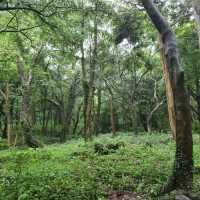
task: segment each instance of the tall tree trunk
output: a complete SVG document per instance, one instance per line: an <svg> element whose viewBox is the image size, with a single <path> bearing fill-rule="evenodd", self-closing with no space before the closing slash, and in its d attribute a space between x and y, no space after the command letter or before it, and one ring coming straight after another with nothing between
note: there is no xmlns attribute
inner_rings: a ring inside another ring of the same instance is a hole
<svg viewBox="0 0 200 200"><path fill-rule="evenodd" d="M75 135L76 133L80 118L80 113L82 106L82 102L78 107L76 116L73 129L72 134Z"/></svg>
<svg viewBox="0 0 200 200"><path fill-rule="evenodd" d="M43 131L44 135L49 135L50 133L50 132L49 126L50 128L49 124L49 120L51 124L51 120L54 120L51 118L52 108L53 110L52 105L48 105L45 120L44 128L45 132L44 133Z"/></svg>
<svg viewBox="0 0 200 200"><path fill-rule="evenodd" d="M17 61L18 72L20 80L21 80L22 92L22 101L20 113L20 121L23 133L24 140L25 144L29 146L34 148L43 146L42 145L42 144L32 136L32 119L31 100L31 95L32 93L31 88L32 76L32 72L31 70L25 71L25 67L22 59L19 57Z"/></svg>
<svg viewBox="0 0 200 200"><path fill-rule="evenodd" d="M193 0L193 4L194 12L195 19L197 26L198 35L199 39L199 48L200 46L200 1L198 0Z"/></svg>
<svg viewBox="0 0 200 200"><path fill-rule="evenodd" d="M156 28L159 32L161 36L165 52L165 56L167 65L169 72L169 76L173 94L176 120L176 152L173 173L168 182L162 191L163 193L171 191L175 189L187 189L192 186L193 176L193 143L192 138L191 117L191 113L189 100L189 96L186 90L185 85L184 76L184 72L180 65L179 56L176 40L175 36L169 25L160 13L156 8L152 0L141 0L143 5Z"/></svg>
<svg viewBox="0 0 200 200"><path fill-rule="evenodd" d="M100 130L100 123L101 109L101 95L102 91L100 87L97 92L97 105L98 103L97 107L96 120L95 124L95 128L96 136L99 132Z"/></svg>
<svg viewBox="0 0 200 200"><path fill-rule="evenodd" d="M110 99L110 122L113 136L117 135L116 134L115 118L114 115L113 100L113 96L111 94Z"/></svg>
<svg viewBox="0 0 200 200"><path fill-rule="evenodd" d="M116 135L116 122L114 110L113 101L113 94L114 96L113 92L106 79L104 79L104 81L108 90L110 96L109 99L110 116L110 124L113 135L113 136Z"/></svg>
<svg viewBox="0 0 200 200"><path fill-rule="evenodd" d="M81 29L82 29L81 33L83 38L82 40L83 40L81 44L81 61L82 77L82 84L84 96L83 109L84 126L84 136L86 140L87 120L87 114L86 114L88 102L89 90L89 86L86 75L85 57L84 45L85 25L85 20L84 5L83 0L82 0L82 4L83 14L81 24Z"/></svg>
<svg viewBox="0 0 200 200"><path fill-rule="evenodd" d="M140 121L143 127L145 132L148 132L148 130L147 117L148 117L146 113L142 113L142 112L140 109L139 112Z"/></svg>
<svg viewBox="0 0 200 200"><path fill-rule="evenodd" d="M197 29L199 41L199 50L200 48L200 1L198 0L193 0L193 4L194 12L195 20L197 25ZM199 77L197 77L196 84L196 97L197 107L198 119L200 122L200 82ZM199 68L197 65L197 73L199 73Z"/></svg>
<svg viewBox="0 0 200 200"><path fill-rule="evenodd" d="M41 102L42 116L42 134L43 132L44 136L47 131L45 124L46 126L47 115L46 117L47 111L47 100L46 102L47 94L47 90L45 85L44 88L42 88L41 94L42 92L43 100Z"/></svg>
<svg viewBox="0 0 200 200"><path fill-rule="evenodd" d="M76 73L70 87L69 92L67 104L65 113L64 114L64 131L62 135L61 141L64 142L66 141L66 134L68 134L69 136L71 122L74 108L75 107L76 97L76 92L78 84L79 74L80 76L79 72L76 72Z"/></svg>
<svg viewBox="0 0 200 200"><path fill-rule="evenodd" d="M11 121L10 106L10 90L8 82L7 81L6 86L5 97L6 95L5 104L5 109L6 123L7 129L6 127L6 132L8 145L11 145Z"/></svg>
<svg viewBox="0 0 200 200"><path fill-rule="evenodd" d="M97 59L97 34L98 30L97 19L97 9L98 5L97 0L95 2L95 7L94 26L94 37L93 39L94 43L92 57L90 65L89 80L89 82L86 81L86 73L84 76L85 80L84 80L85 102L84 110L85 120L85 126L84 130L85 134L85 140L87 140L91 138L92 137L93 127L92 129L93 123L92 112L93 106L94 94L95 88L94 84L95 80L95 74ZM82 56L84 55L83 53L84 51L82 46L82 48ZM83 67L84 65L82 62L82 70L83 72ZM84 29L84 26L83 27Z"/></svg>
<svg viewBox="0 0 200 200"><path fill-rule="evenodd" d="M4 93L1 89L0 92L2 96L3 96L4 100L3 110L5 115L5 122L4 129L3 138L6 138L7 140L8 145L10 146L11 144L11 119L10 106L11 108L10 101L10 91L9 84L10 83L6 82L5 87L5 91Z"/></svg>
<svg viewBox="0 0 200 200"><path fill-rule="evenodd" d="M60 108L60 116L61 120L62 128L60 135L60 142L65 142L66 138L66 127L67 129L66 124L66 112L64 102L62 102L62 105L61 103L59 110Z"/></svg>
<svg viewBox="0 0 200 200"><path fill-rule="evenodd" d="M134 135L138 135L138 117L136 105L135 106L134 102L130 102L129 110L131 111L130 121L131 121L132 126L132 130Z"/></svg>
<svg viewBox="0 0 200 200"><path fill-rule="evenodd" d="M197 106L198 120L200 123L200 81L198 78L196 81L196 98Z"/></svg>
<svg viewBox="0 0 200 200"><path fill-rule="evenodd" d="M170 80L169 73L169 66L168 68L165 56L165 50L162 44L161 45L161 59L163 67L163 71L165 83L166 91L167 103L168 111L169 123L171 128L173 139L176 139L176 122L175 109L174 98L173 94L172 87Z"/></svg>

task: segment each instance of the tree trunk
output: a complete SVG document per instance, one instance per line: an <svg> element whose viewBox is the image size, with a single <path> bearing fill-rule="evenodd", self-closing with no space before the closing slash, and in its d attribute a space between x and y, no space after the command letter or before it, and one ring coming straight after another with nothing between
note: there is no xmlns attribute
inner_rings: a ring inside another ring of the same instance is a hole
<svg viewBox="0 0 200 200"><path fill-rule="evenodd" d="M88 102L89 90L89 86L86 75L85 60L84 43L85 25L85 21L84 4L82 0L82 5L83 13L81 25L82 31L81 35L82 33L83 40L81 44L81 61L82 77L82 84L84 96L83 109L84 126L84 137L86 141L87 134L86 132L88 124L87 126L87 113L86 115Z"/></svg>
<svg viewBox="0 0 200 200"><path fill-rule="evenodd" d="M78 107L78 108L75 120L72 134L75 135L76 133L80 118L80 111L82 107L82 102Z"/></svg>
<svg viewBox="0 0 200 200"><path fill-rule="evenodd" d="M138 120L137 109L136 105L132 102L130 102L130 106L129 109L131 112L132 113L130 118L131 120L133 133L134 135L138 135Z"/></svg>
<svg viewBox="0 0 200 200"><path fill-rule="evenodd" d="M83 81L84 81L83 85L84 89L84 103L85 101L84 105L85 125L84 132L85 136L85 140L91 139L93 130L92 131L93 122L92 115L93 103L95 87L94 85L95 79L95 72L97 60L97 34L98 30L97 26L97 6L98 8L97 0L95 2L95 7L94 26L94 44L91 62L90 64L89 81L88 83L86 79L85 69L83 69L84 65L84 60L82 60L82 68L82 72L84 72ZM84 59L84 50L82 46L82 59ZM82 27L84 30L84 18L83 21Z"/></svg>
<svg viewBox="0 0 200 200"><path fill-rule="evenodd" d="M101 109L101 95L102 91L100 87L97 92L97 102L98 100L97 104L98 102L97 109L96 118L95 129L96 135L99 133L100 129L100 123Z"/></svg>
<svg viewBox="0 0 200 200"><path fill-rule="evenodd" d="M65 142L66 138L66 127L67 129L66 124L66 112L64 104L64 102L62 102L62 103L59 109L60 109L60 113L61 117L60 115L62 127L60 135L60 140L61 144L63 142Z"/></svg>
<svg viewBox="0 0 200 200"><path fill-rule="evenodd" d="M166 61L165 55L165 51L163 46L161 43L161 58L163 67L163 71L165 83L166 91L167 102L168 112L169 123L171 128L173 139L176 139L176 120L175 111L174 98L173 94L172 87L170 80L168 67Z"/></svg>
<svg viewBox="0 0 200 200"><path fill-rule="evenodd" d="M196 98L197 106L198 120L200 123L200 80L196 80Z"/></svg>
<svg viewBox="0 0 200 200"><path fill-rule="evenodd" d="M47 131L46 127L47 115L46 117L47 111L47 100L46 102L47 94L47 90L45 85L44 88L42 88L41 94L42 92L43 100L41 102L42 116L42 133L45 135Z"/></svg>
<svg viewBox="0 0 200 200"><path fill-rule="evenodd" d="M41 143L32 136L32 119L31 102L31 98L32 90L31 92L32 73L30 69L27 73L25 70L25 67L22 59L20 58L18 58L17 64L19 77L21 81L22 91L22 101L20 113L20 121L22 129L24 140L25 144L31 147L35 148L43 146Z"/></svg>
<svg viewBox="0 0 200 200"><path fill-rule="evenodd" d="M3 134L3 138L7 139L7 142L10 147L11 143L11 121L10 106L11 108L10 101L10 91L9 84L10 83L6 82L5 87L5 92L1 91L0 92L4 99L3 112L4 110L5 118L5 122Z"/></svg>
<svg viewBox="0 0 200 200"><path fill-rule="evenodd" d="M194 12L195 20L197 25L197 29L199 41L199 50L200 48L200 1L198 0L193 0L193 4ZM196 81L196 95L197 107L198 119L200 122L200 83L199 76ZM197 70L197 74L199 70L199 69L198 67Z"/></svg>
<svg viewBox="0 0 200 200"><path fill-rule="evenodd" d="M115 118L114 115L113 100L113 97L114 96L110 95L110 120L111 128L113 136L117 135L116 134Z"/></svg>
<svg viewBox="0 0 200 200"><path fill-rule="evenodd" d="M113 104L113 94L114 96L113 92L106 79L104 79L104 81L108 90L110 96L109 99L110 116L110 124L113 135L113 136L116 135L116 121L114 109Z"/></svg>
<svg viewBox="0 0 200 200"><path fill-rule="evenodd" d="M66 140L66 134L68 134L69 136L71 122L74 108L75 107L76 97L76 93L77 87L79 76L80 75L79 72L76 72L76 73L70 87L69 92L67 104L66 108L66 112L63 113L64 121L64 128L61 139L61 142L65 142Z"/></svg>
<svg viewBox="0 0 200 200"><path fill-rule="evenodd" d="M147 126L148 132L151 132L151 122L153 115L160 107L163 103L163 101L160 101L159 103L158 101L156 105L147 117Z"/></svg>
<svg viewBox="0 0 200 200"><path fill-rule="evenodd" d="M6 83L6 87L5 96L6 96L5 103L5 109L6 123L7 129L6 127L6 132L8 145L11 145L11 122L10 107L10 90L9 85L10 84Z"/></svg>
<svg viewBox="0 0 200 200"><path fill-rule="evenodd" d="M193 0L193 4L194 12L195 19L197 26L198 35L199 39L199 48L200 46L200 1L198 0Z"/></svg>
<svg viewBox="0 0 200 200"><path fill-rule="evenodd" d="M169 73L170 82L172 86L172 90L174 99L174 103L176 122L176 152L173 173L165 187L162 188L162 193L169 192L175 189L188 189L192 186L193 176L193 145L192 138L191 117L191 113L189 100L189 96L186 90L185 85L184 76L184 72L180 65L179 56L175 35L168 24L152 2L152 0L141 0L143 5L156 28L159 32L161 36L165 52L165 56L168 69Z"/></svg>

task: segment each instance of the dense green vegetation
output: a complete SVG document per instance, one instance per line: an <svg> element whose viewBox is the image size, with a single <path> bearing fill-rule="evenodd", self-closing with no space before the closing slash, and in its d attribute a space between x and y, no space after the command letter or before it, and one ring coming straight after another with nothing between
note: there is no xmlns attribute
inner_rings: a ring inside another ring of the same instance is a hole
<svg viewBox="0 0 200 200"><path fill-rule="evenodd" d="M175 146L173 140L166 134L155 133L146 135L134 136L130 133L127 134L119 133L114 139L110 134L95 137L93 141L85 144L82 139L76 140L72 140L65 144L61 145L57 144L48 146L42 149L14 150L13 149L2 151L0 156L1 168L0 199L4 199L11 200L15 199L26 200L54 200L58 199L75 200L96 200L105 199L107 192L113 190L127 190L134 191L150 199L154 199L160 188L167 179L169 172L170 174L173 159ZM195 135L194 146L194 152L195 166L200 168L200 159L199 136ZM200 186L200 172L195 173L195 185L194 190L198 190ZM95 146L103 146L104 150L100 148L95 153ZM115 144L119 144L119 149L115 148Z"/></svg>
<svg viewBox="0 0 200 200"><path fill-rule="evenodd" d="M156 199L160 196L166 194L165 199L188 200L199 200L200 196L200 85L200 0L11 0L0 0L0 188L0 200L125 200L138 200L137 195L141 195L145 199Z"/></svg>
<svg viewBox="0 0 200 200"><path fill-rule="evenodd" d="M19 1L11 1L10 5L17 9L13 11L6 10L0 10L2 32L0 33L0 132L2 137L7 139L11 146L26 143L23 138L28 133L34 137L40 135L63 142L75 135L85 137L93 134L121 131L132 131L136 133L140 131L169 131L167 112L167 106L164 83L160 45L158 34L143 9L138 9L139 3L131 4L119 0L114 2L101 0L95 1L86 0L50 1L42 0L33 4ZM199 80L199 56L198 35L191 2L186 1L182 3L171 0L167 3L163 1L156 4L169 22L176 34L181 57L181 62L186 72L187 86L190 92L194 122L200 122ZM35 10L43 12L36 14ZM86 133L86 126L88 126L88 133ZM21 4L24 10L19 9Z"/></svg>

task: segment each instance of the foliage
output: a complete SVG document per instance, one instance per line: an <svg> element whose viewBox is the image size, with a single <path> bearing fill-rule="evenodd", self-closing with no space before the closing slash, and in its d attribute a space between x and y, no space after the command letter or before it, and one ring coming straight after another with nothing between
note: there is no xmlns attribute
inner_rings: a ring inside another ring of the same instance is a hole
<svg viewBox="0 0 200 200"><path fill-rule="evenodd" d="M23 150L12 150L2 151L0 157L1 166L0 193L0 199L11 200L15 199L32 200L40 199L43 200L51 199L68 200L84 200L106 199L107 192L113 190L129 190L145 196L148 199L154 199L160 188L166 180L171 170L174 148L174 142L167 134L154 133L147 135L134 136L131 134L118 133L118 136L113 138L109 134L96 137L93 142L84 143L83 140L72 140L65 144L61 145L54 145L48 146L43 149L31 150L33 149ZM96 144L113 148L116 144L120 144L119 148L113 151L110 151L105 154L94 153ZM195 165L200 166L200 157L198 137L195 134L194 151ZM200 186L200 175L198 172L195 176L195 189L198 190Z"/></svg>

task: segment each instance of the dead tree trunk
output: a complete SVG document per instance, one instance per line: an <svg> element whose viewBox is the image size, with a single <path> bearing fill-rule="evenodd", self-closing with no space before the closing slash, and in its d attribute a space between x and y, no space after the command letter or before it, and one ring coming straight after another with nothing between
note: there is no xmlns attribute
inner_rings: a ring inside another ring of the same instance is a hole
<svg viewBox="0 0 200 200"><path fill-rule="evenodd" d="M169 76L173 94L176 120L176 153L173 171L173 173L165 187L162 188L162 193L169 192L175 189L187 189L192 186L193 176L193 143L192 138L191 117L191 113L189 100L189 96L186 90L185 85L184 76L184 72L180 65L179 56L175 35L168 24L160 13L156 8L152 0L141 0L143 5L156 28L159 32L161 36L162 41L165 52L165 56L167 65L169 72Z"/></svg>
<svg viewBox="0 0 200 200"><path fill-rule="evenodd" d="M175 111L174 98L173 94L172 87L170 80L169 73L169 68L168 68L165 56L165 51L163 46L161 43L161 58L163 67L163 71L165 83L166 91L167 103L168 111L169 123L171 128L173 139L176 139L176 120Z"/></svg>

